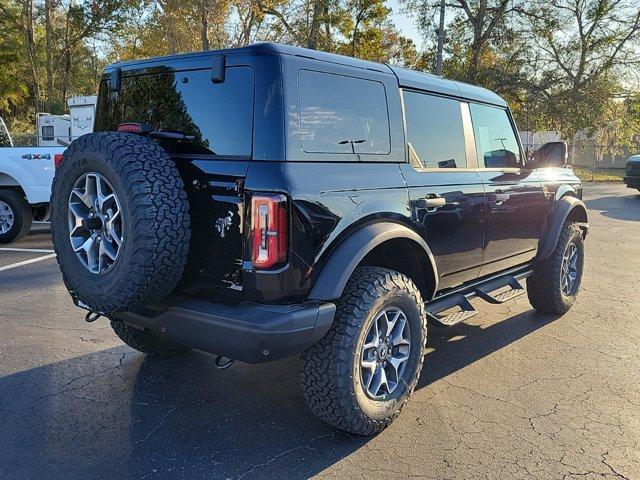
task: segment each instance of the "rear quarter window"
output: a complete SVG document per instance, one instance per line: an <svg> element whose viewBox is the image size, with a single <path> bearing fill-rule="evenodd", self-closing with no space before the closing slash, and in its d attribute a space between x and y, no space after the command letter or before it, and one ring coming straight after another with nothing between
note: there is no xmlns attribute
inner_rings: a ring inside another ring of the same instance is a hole
<svg viewBox="0 0 640 480"><path fill-rule="evenodd" d="M390 132L387 100L384 85L377 81L300 69L298 79L299 101L299 125L302 151L309 153L388 155L390 151Z"/></svg>
<svg viewBox="0 0 640 480"><path fill-rule="evenodd" d="M120 123L146 123L156 130L172 130L195 136L195 140L191 142L164 142L163 146L172 153L197 154L238 157L250 157L252 150L254 94L254 76L251 67L229 67L226 71L224 83L212 83L210 70L157 73L122 78L120 92L109 92L107 83L103 81L100 91L96 121L96 131L115 131Z"/></svg>

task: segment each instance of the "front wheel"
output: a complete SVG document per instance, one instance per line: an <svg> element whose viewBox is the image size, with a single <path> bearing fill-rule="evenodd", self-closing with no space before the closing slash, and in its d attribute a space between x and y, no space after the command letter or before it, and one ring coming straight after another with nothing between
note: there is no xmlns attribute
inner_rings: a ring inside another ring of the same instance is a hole
<svg viewBox="0 0 640 480"><path fill-rule="evenodd" d="M534 269L533 275L527 279L527 291L531 305L537 310L545 313L556 314L565 314L574 303L580 287L584 264L584 242L582 230L576 223L567 222L563 227L559 240L551 256L538 264Z"/></svg>
<svg viewBox="0 0 640 480"><path fill-rule="evenodd" d="M30 230L33 218L31 209L25 198L17 192L12 190L0 190L0 243L9 243L17 241L27 235Z"/></svg>
<svg viewBox="0 0 640 480"><path fill-rule="evenodd" d="M400 412L415 387L422 367L426 333L426 317L420 291L410 279L395 271L374 267L359 267L351 277L337 306L336 318L330 330L322 340L304 353L301 358L301 384L306 401L313 412L324 421L344 431L364 435L376 434L389 425Z"/></svg>

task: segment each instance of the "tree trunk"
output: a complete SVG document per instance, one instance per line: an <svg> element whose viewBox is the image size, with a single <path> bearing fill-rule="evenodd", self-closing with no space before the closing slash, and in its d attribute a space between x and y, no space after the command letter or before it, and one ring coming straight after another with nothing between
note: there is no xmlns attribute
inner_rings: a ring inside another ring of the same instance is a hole
<svg viewBox="0 0 640 480"><path fill-rule="evenodd" d="M63 102L67 102L68 88L71 65L71 47L69 44L69 39L71 24L71 15L74 4L74 0L70 0L65 21L64 54L64 72L62 84L62 98Z"/></svg>
<svg viewBox="0 0 640 480"><path fill-rule="evenodd" d="M209 23L208 25L209 11L209 0L201 0L200 8L201 18L201 24L200 33L202 46L202 50L206 51L210 49L210 45L208 37Z"/></svg>
<svg viewBox="0 0 640 480"><path fill-rule="evenodd" d="M158 0L158 3L164 13L163 21L165 29L167 46L167 53L171 55L175 54L177 50L176 45L176 41L174 25L174 16L176 8L176 2L173 0Z"/></svg>
<svg viewBox="0 0 640 480"><path fill-rule="evenodd" d="M38 82L38 61L36 51L34 25L34 9L33 0L27 0L24 2L23 13L26 52L29 60L29 65L31 72L31 86L33 94L34 110L34 117L36 117L40 107L40 90Z"/></svg>
<svg viewBox="0 0 640 480"><path fill-rule="evenodd" d="M315 0L314 3L312 15L312 19L309 34L307 41L307 48L313 49L317 49L318 43L318 37L320 25L320 19L324 4L326 0Z"/></svg>
<svg viewBox="0 0 640 480"><path fill-rule="evenodd" d="M53 46L52 37L52 18L51 20L52 7L51 0L45 0L45 26L46 48L46 104L47 112L52 112L53 108L53 79L52 56L52 50Z"/></svg>

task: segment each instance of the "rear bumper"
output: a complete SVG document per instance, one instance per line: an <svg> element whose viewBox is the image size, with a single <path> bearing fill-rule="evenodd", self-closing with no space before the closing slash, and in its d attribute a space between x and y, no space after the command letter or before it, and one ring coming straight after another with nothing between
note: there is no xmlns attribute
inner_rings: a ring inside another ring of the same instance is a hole
<svg viewBox="0 0 640 480"><path fill-rule="evenodd" d="M149 316L127 312L118 314L118 319L134 325L148 329L170 340L201 350L249 363L261 363L291 356L301 352L318 342L330 328L336 309L335 304L328 302L309 302L293 305L244 304L236 306L230 306L199 300L190 299L182 302L155 316Z"/></svg>
<svg viewBox="0 0 640 480"><path fill-rule="evenodd" d="M640 188L640 175L634 176L628 175L623 178L625 184L630 188L636 188L636 189Z"/></svg>

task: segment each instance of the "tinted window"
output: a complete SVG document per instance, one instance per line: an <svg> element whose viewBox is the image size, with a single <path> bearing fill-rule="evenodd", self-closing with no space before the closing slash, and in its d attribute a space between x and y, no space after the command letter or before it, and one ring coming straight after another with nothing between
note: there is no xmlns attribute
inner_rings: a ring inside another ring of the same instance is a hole
<svg viewBox="0 0 640 480"><path fill-rule="evenodd" d="M506 110L498 108L475 104L470 105L479 165L487 168L514 167L520 166L520 151L516 137Z"/></svg>
<svg viewBox="0 0 640 480"><path fill-rule="evenodd" d="M299 74L299 91L300 125L302 149L309 153L325 153L388 154L390 150L389 122L386 97L384 86L379 82L337 75L302 70Z"/></svg>
<svg viewBox="0 0 640 480"><path fill-rule="evenodd" d="M465 143L460 104L457 100L438 97L412 92L404 91L404 99L409 153L412 163L417 163L426 168L457 168L466 167L466 160Z"/></svg>
<svg viewBox="0 0 640 480"><path fill-rule="evenodd" d="M252 148L254 83L252 68L247 67L231 67L226 70L225 81L221 83L212 83L210 70L170 73L162 73L122 78L120 92L110 94L106 82L102 83L96 121L96 131L116 130L119 123L147 123L156 130L176 130L195 137L193 142L163 142L164 147L175 153L198 153L225 156L250 156Z"/></svg>

